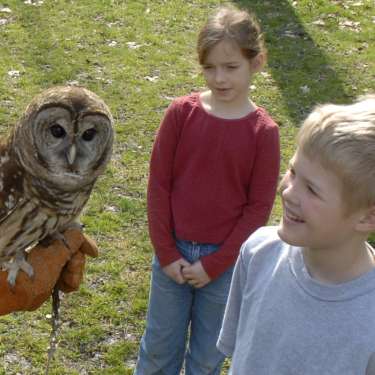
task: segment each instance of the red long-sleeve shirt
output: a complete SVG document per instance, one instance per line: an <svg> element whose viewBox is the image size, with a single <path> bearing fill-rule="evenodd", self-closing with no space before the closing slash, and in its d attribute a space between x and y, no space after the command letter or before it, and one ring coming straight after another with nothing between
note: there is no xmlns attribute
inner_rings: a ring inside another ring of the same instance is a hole
<svg viewBox="0 0 375 375"><path fill-rule="evenodd" d="M266 224L274 201L279 173L280 156L278 127L264 109L260 108L240 119L221 119L207 112L203 109L198 92L174 100L169 107L161 124L152 151L148 189L148 216L150 237L161 265L165 266L182 257L176 247L173 233L180 239L205 243L221 244L219 251L201 258L202 265L211 279L216 278L235 262L241 245L253 231Z"/></svg>

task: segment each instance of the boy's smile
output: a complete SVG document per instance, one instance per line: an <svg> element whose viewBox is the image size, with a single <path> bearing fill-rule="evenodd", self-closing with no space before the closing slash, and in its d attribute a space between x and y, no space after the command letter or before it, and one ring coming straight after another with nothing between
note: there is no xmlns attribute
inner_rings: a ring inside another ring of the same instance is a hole
<svg viewBox="0 0 375 375"><path fill-rule="evenodd" d="M299 216L295 214L285 206L284 207L284 213L283 217L287 222L288 220L291 224L296 223L302 223L304 222Z"/></svg>

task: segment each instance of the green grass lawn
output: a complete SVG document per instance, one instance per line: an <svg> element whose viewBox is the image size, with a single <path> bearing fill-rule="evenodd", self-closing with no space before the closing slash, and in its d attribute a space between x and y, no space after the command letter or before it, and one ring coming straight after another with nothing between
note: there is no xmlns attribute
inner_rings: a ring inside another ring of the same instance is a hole
<svg viewBox="0 0 375 375"><path fill-rule="evenodd" d="M88 263L86 279L79 292L64 297L61 308L62 325L59 335L59 344L50 374L131 374L144 324L147 301L152 251L147 232L145 196L150 152L155 132L165 109L172 98L204 87L195 56L195 42L198 29L210 11L221 2L212 0L123 0L56 0L32 1L9 0L0 4L0 132L5 136L32 97L43 89L54 85L71 83L85 86L103 97L111 109L115 119L116 140L113 160L105 175L96 186L82 219L87 231L97 242L100 248L100 256ZM257 104L265 107L279 124L281 131L283 172L294 148L294 137L301 120L315 104L327 101L342 103L348 102L358 95L374 91L374 0L247 0L233 3L252 8L260 18L268 45L269 65L254 81L250 95ZM17 313L0 318L0 374L42 374L45 368L50 330L49 320L50 304L46 303L40 310L30 313ZM277 222L281 213L278 200L269 223Z"/></svg>

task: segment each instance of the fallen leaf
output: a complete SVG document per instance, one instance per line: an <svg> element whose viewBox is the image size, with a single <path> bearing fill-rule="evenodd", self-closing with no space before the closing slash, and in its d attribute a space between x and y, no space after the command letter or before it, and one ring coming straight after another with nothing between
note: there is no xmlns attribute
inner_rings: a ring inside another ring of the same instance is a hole
<svg viewBox="0 0 375 375"><path fill-rule="evenodd" d="M325 26L325 21L321 19L319 19L317 20L312 22L312 24L319 26Z"/></svg>
<svg viewBox="0 0 375 375"><path fill-rule="evenodd" d="M166 95L161 95L161 97L169 101L171 101L175 99L175 97Z"/></svg>
<svg viewBox="0 0 375 375"><path fill-rule="evenodd" d="M16 70L11 70L9 71L8 72L8 76L10 76L12 78L18 78L20 76L20 72Z"/></svg>
<svg viewBox="0 0 375 375"><path fill-rule="evenodd" d="M300 89L303 94L306 94L310 92L310 88L306 85L302 86L301 85Z"/></svg>
<svg viewBox="0 0 375 375"><path fill-rule="evenodd" d="M360 26L360 22L353 21L347 20L340 20L339 23L339 27L342 29L348 29L355 32L359 32L361 30Z"/></svg>
<svg viewBox="0 0 375 375"><path fill-rule="evenodd" d="M284 31L283 35L290 38L297 38L297 36L294 32L290 30L285 30L287 31Z"/></svg>
<svg viewBox="0 0 375 375"><path fill-rule="evenodd" d="M42 5L44 1L42 0L27 0L23 2L25 3L23 4L36 6L40 6Z"/></svg>
<svg viewBox="0 0 375 375"><path fill-rule="evenodd" d="M110 206L108 205L104 207L105 211L114 212L119 212L119 208L115 206Z"/></svg>
<svg viewBox="0 0 375 375"><path fill-rule="evenodd" d="M152 82L156 82L159 78L158 76L145 76L144 78L149 81Z"/></svg>
<svg viewBox="0 0 375 375"><path fill-rule="evenodd" d="M141 47L142 45L143 44L138 44L135 42L127 42L126 45L127 45L129 49L136 49Z"/></svg>
<svg viewBox="0 0 375 375"><path fill-rule="evenodd" d="M358 47L358 48L359 51L363 50L368 49L369 45L368 43L364 42Z"/></svg>
<svg viewBox="0 0 375 375"><path fill-rule="evenodd" d="M66 84L70 86L78 86L80 85L79 81L75 80L70 80L72 81L67 81Z"/></svg>

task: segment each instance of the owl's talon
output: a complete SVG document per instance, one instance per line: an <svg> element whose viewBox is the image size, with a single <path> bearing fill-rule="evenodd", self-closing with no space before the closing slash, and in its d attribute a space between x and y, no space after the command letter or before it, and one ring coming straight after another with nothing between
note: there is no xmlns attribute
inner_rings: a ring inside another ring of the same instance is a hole
<svg viewBox="0 0 375 375"><path fill-rule="evenodd" d="M65 240L65 236L61 233L58 232L54 234L54 238L60 240L68 250L72 250L71 249L66 239Z"/></svg>
<svg viewBox="0 0 375 375"><path fill-rule="evenodd" d="M9 285L10 291L14 293L15 285L16 278L18 273L18 268L17 270L13 269L8 271L8 275L7 280Z"/></svg>
<svg viewBox="0 0 375 375"><path fill-rule="evenodd" d="M34 277L34 271L32 266L24 259L21 261L20 268L20 269L24 271L28 276L29 278L33 279Z"/></svg>
<svg viewBox="0 0 375 375"><path fill-rule="evenodd" d="M64 231L71 229L76 229L82 231L84 226L81 223L74 221L64 228ZM54 234L54 237L62 241L65 246L70 250L72 250L71 249L63 234L59 232L58 232Z"/></svg>
<svg viewBox="0 0 375 375"><path fill-rule="evenodd" d="M61 241L64 243L65 247L69 250L71 250L71 248L69 244L63 235L62 236Z"/></svg>
<svg viewBox="0 0 375 375"><path fill-rule="evenodd" d="M39 241L39 242L42 246L47 247L51 245L54 240L60 240L64 245L66 247L70 250L70 247L63 234L59 232L56 232L51 235L50 235Z"/></svg>
<svg viewBox="0 0 375 375"><path fill-rule="evenodd" d="M49 247L53 241L53 237L49 236L48 236L44 238L39 241L39 245L40 244L45 247Z"/></svg>
<svg viewBox="0 0 375 375"><path fill-rule="evenodd" d="M22 260L21 257L15 258L3 264L3 268L8 271L8 275L7 280L11 290L14 288L19 270L23 271L27 274L29 278L33 279L34 275L34 272L32 267L24 258L22 254Z"/></svg>

